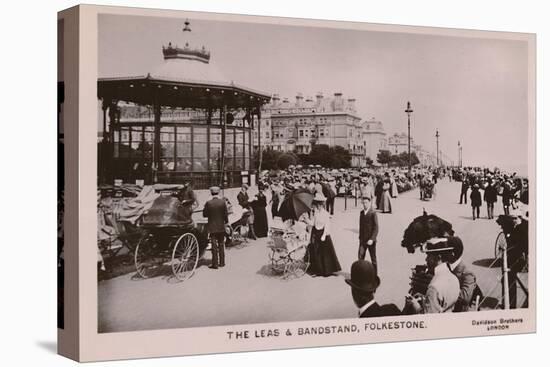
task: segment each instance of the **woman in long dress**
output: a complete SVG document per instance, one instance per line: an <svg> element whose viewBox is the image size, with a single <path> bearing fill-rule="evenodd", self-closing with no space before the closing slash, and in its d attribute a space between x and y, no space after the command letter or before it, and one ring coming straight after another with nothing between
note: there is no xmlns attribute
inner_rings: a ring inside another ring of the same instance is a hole
<svg viewBox="0 0 550 367"><path fill-rule="evenodd" d="M382 187L382 194L380 200L380 205L378 209L382 211L382 213L391 213L392 211L391 203L391 199L389 191L391 187L390 181L389 178L385 178L383 182Z"/></svg>
<svg viewBox="0 0 550 367"><path fill-rule="evenodd" d="M383 193L383 184L384 186L383 177L381 176L377 176L375 180L376 183L374 187L375 202L376 208L380 210Z"/></svg>
<svg viewBox="0 0 550 367"><path fill-rule="evenodd" d="M330 230L330 216L325 207L325 203L326 199L322 193L317 193L315 197L313 207L314 213L310 224L312 225L311 241L308 250L310 265L308 269L308 273L319 276L328 276L333 275L342 269L339 262L331 239Z"/></svg>
<svg viewBox="0 0 550 367"><path fill-rule="evenodd" d="M398 189L394 174L393 173L390 179L391 191L391 197L393 198L397 198L398 196Z"/></svg>
<svg viewBox="0 0 550 367"><path fill-rule="evenodd" d="M263 192L263 187L261 187L257 195L256 194L256 199L251 204L254 214L254 222L253 224L256 237L267 237L268 227L268 222L267 215L266 211L267 201L266 197Z"/></svg>

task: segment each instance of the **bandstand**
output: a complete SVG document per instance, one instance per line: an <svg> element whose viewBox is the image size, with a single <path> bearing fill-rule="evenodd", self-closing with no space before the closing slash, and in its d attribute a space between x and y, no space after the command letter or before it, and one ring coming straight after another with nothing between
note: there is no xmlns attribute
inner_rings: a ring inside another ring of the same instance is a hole
<svg viewBox="0 0 550 367"><path fill-rule="evenodd" d="M98 78L98 97L101 101L103 130L102 140L98 147L98 183L112 183L116 178L131 183L142 179L146 184L157 183L180 183L191 180L195 188L205 188L211 185L230 187L241 185L242 177L254 172L252 156L252 131L256 123L259 128L261 106L269 102L269 95L236 84L226 79L211 62L211 53L204 47L194 49L187 41L182 48L170 43L162 48L164 63L144 75ZM188 20L183 29L184 35L190 35L191 31Z"/></svg>

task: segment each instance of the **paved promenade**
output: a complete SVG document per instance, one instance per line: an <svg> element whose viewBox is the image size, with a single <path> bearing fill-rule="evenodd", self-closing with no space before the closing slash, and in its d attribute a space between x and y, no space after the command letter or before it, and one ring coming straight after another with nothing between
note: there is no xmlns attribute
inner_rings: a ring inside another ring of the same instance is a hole
<svg viewBox="0 0 550 367"><path fill-rule="evenodd" d="M357 311L352 301L349 288L344 281L357 254L359 205L355 208L353 199L348 198L347 210L344 210L344 198L338 198L332 224L332 234L337 254L343 269L341 274L327 278L306 276L286 281L272 275L268 266L268 256L267 239L252 241L245 247L228 249L226 255L227 266L218 270L208 269L209 251L192 278L182 283L176 283L167 278L135 279L129 274L99 282L99 332L143 330L287 321L297 321L356 317ZM430 202L420 202L418 189L403 194L393 201L393 214L379 214L380 231L378 245L379 274L382 282L377 294L379 302L393 302L402 308L409 285L410 269L418 264L424 264L425 255L418 252L410 255L400 244L404 230L414 217L421 215L423 208L451 222L458 236L462 238L465 246L464 261L472 266L482 290L487 294L497 283L501 268L487 268L494 256L494 241L501 228L494 221L486 219L483 206L481 220L471 221L471 206L458 204L460 184L446 180L437 184L437 196ZM503 212L500 200L495 206L495 217ZM496 287L493 297L500 297L500 287Z"/></svg>

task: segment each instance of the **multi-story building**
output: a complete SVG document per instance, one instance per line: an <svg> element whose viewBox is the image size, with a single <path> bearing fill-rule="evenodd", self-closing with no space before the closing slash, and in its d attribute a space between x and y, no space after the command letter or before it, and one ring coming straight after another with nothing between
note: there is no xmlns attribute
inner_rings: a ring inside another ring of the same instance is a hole
<svg viewBox="0 0 550 367"><path fill-rule="evenodd" d="M271 116L272 134L271 148L276 150L283 151L294 151L300 154L308 154L311 150L312 146L316 144L325 144L329 146L340 146L349 151L352 157L352 166L358 167L365 164L365 147L363 141L363 128L361 124L361 118L357 115L354 98L343 99L342 93L334 93L333 98L325 98L322 93L317 93L315 100L298 93L294 102L290 102L286 97L282 101L276 93L272 98L271 103L263 107Z"/></svg>
<svg viewBox="0 0 550 367"><path fill-rule="evenodd" d="M365 154L365 157L370 159L375 162L379 151L388 149L386 135L382 122L377 120L374 117L370 120L364 121L362 127L362 137Z"/></svg>
<svg viewBox="0 0 550 367"><path fill-rule="evenodd" d="M272 138L272 126L270 110L262 107L260 121L260 126L256 120L255 120L253 132L253 144L255 152L259 147L259 142L261 142L261 146L262 150L267 148L271 148ZM261 133L261 139L258 138Z"/></svg>
<svg viewBox="0 0 550 367"><path fill-rule="evenodd" d="M407 135L406 133L395 133L388 138L387 147L391 154L399 154L404 152L408 152L408 148ZM414 140L411 136L411 152L414 151Z"/></svg>

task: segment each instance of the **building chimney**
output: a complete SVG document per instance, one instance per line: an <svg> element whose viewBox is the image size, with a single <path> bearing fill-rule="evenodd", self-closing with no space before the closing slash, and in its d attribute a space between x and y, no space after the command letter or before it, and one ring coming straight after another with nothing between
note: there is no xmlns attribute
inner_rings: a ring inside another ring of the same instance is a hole
<svg viewBox="0 0 550 367"><path fill-rule="evenodd" d="M275 93L272 98L273 105L275 105L275 106L279 104L280 103L280 99L279 94Z"/></svg>
<svg viewBox="0 0 550 367"><path fill-rule="evenodd" d="M303 100L303 96L302 93L297 93L296 98L296 105L297 107L301 107L302 105Z"/></svg>
<svg viewBox="0 0 550 367"><path fill-rule="evenodd" d="M323 96L322 92L318 92L316 95L316 101L318 105L322 102L323 98Z"/></svg>
<svg viewBox="0 0 550 367"><path fill-rule="evenodd" d="M347 98L348 105L348 109L351 111L355 112L356 108L355 107L355 100L356 102L355 98L349 98L348 100Z"/></svg>
<svg viewBox="0 0 550 367"><path fill-rule="evenodd" d="M342 111L343 109L343 103L342 94L341 92L338 92L334 93L334 111Z"/></svg>
<svg viewBox="0 0 550 367"><path fill-rule="evenodd" d="M288 98L285 97L283 100L283 103L289 103Z"/></svg>

